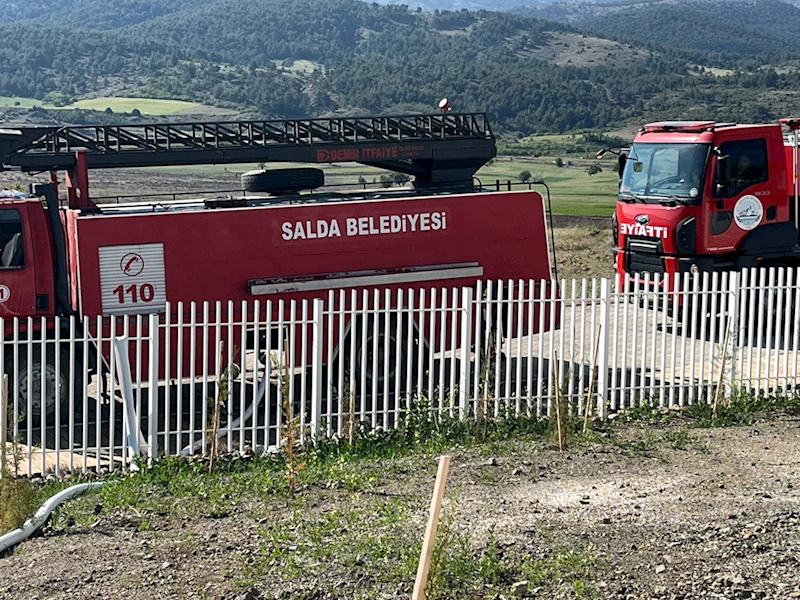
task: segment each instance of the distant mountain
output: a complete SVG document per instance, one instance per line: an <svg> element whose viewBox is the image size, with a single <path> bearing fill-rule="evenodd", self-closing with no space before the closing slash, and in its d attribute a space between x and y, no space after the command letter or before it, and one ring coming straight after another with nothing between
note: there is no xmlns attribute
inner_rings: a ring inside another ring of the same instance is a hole
<svg viewBox="0 0 800 600"><path fill-rule="evenodd" d="M428 12L448 10L453 11L465 9L470 10L493 10L508 11L522 7L542 8L557 4L566 4L570 5L587 4L586 0L565 1L561 0L498 0L494 1L488 0L405 0L403 3L408 5L410 9L414 10L419 7ZM591 4L602 4L616 3L621 0L591 0ZM376 0L381 4L397 4L398 0Z"/></svg>
<svg viewBox="0 0 800 600"><path fill-rule="evenodd" d="M558 2L513 8L517 14L568 23L599 36L638 42L655 46L702 52L709 55L713 61L730 63L740 56L768 56L772 59L796 52L796 42L800 28L800 8L794 3L777 0L621 0L616 2Z"/></svg>
<svg viewBox="0 0 800 600"><path fill-rule="evenodd" d="M359 113L428 112L446 95L456 110L488 112L496 129L510 135L609 127L655 119L709 118L758 122L800 111L800 54L784 41L794 26L797 8L775 0L752 3L691 0L569 5L577 16L570 25L501 11L439 10L433 13L397 5L382 5L351 0L81 0L0 0L0 20L5 44L0 45L0 63L14 68L0 69L0 96L35 98L62 105L90 96L136 96L181 99L237 109L269 117L296 117ZM527 16L562 6L550 4L539 9L523 9ZM784 21L769 28L770 13Z"/></svg>

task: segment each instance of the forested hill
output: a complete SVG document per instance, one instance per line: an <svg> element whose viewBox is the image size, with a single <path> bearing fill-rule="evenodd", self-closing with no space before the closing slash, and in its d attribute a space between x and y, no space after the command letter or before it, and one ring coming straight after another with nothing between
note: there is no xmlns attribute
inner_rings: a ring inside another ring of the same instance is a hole
<svg viewBox="0 0 800 600"><path fill-rule="evenodd" d="M747 60L724 64L731 70L723 72L711 68L723 65L708 51L626 41L623 30L596 35L579 26L490 11L426 11L347 0L85 0L0 0L0 20L5 38L0 53L0 96L37 98L63 105L90 96L140 96L182 99L256 112L271 117L303 117L337 113L382 114L399 111L431 111L442 96L449 97L456 110L486 110L497 128L508 133L555 132L604 127L663 118L715 118L725 120L760 121L800 111L800 78L792 64L795 54L781 55L781 69L766 68L750 55Z"/></svg>
<svg viewBox="0 0 800 600"><path fill-rule="evenodd" d="M568 23L604 37L647 44L653 47L667 47L698 52L707 60L720 64L736 65L744 57L754 57L772 61L796 54L797 37L800 30L800 7L785 0L624 0L607 3L557 2L525 7L518 6L512 10L521 15Z"/></svg>

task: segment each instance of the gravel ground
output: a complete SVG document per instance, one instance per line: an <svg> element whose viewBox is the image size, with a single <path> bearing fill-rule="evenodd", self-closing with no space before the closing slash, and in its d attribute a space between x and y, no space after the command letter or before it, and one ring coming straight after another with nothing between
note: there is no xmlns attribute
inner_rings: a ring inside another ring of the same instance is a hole
<svg viewBox="0 0 800 600"><path fill-rule="evenodd" d="M448 501L454 529L469 533L470 544L479 550L491 543L500 562L516 557L545 557L566 549L593 557L579 587L560 580L558 572L526 586L529 597L683 600L705 598L800 598L800 506L798 491L800 420L784 417L750 426L716 429L662 428L653 424L616 425L611 434L560 453L544 442L527 441L453 452L449 497L458 489L457 501ZM268 496L254 486L236 500L236 511L217 513L198 498L171 498L160 512L101 506L97 495L79 499L72 517L61 516L38 537L23 544L14 554L1 560L0 599L94 598L131 600L157 598L408 598L412 581L386 584L367 562L345 574L334 565L309 564L294 573L263 564L270 527L296 519L291 531L304 531L306 521L339 515L374 515L374 506L402 496L410 509L404 524L409 536L421 538L435 471L434 457L417 455L361 465L370 475L369 486L311 485L290 500ZM336 552L345 555L382 525L368 517L335 524L342 529L352 528L352 538ZM327 538L310 535L302 544L324 546ZM499 598L497 591L469 598ZM288 552L300 550L286 537ZM507 581L500 586L508 596L512 587ZM394 544L409 544L410 538L399 537ZM254 577L253 565L262 565Z"/></svg>

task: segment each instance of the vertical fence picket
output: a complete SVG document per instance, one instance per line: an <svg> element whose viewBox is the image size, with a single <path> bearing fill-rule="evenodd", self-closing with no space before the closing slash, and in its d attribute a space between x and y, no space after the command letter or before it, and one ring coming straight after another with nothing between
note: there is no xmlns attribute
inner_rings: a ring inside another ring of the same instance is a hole
<svg viewBox="0 0 800 600"><path fill-rule="evenodd" d="M657 349L659 304L658 303L661 280L660 274L656 273L653 280L652 293L649 310L652 318L651 322L650 349L651 364L649 368L649 386L647 392L651 406L656 406L656 371Z"/></svg>
<svg viewBox="0 0 800 600"><path fill-rule="evenodd" d="M777 288L773 288L775 296L774 311L775 319L770 318L770 322L774 322L775 329L772 333L770 346L774 348L774 359L770 361L772 368L772 381L773 391L777 393L780 389L779 374L780 367L783 360L783 354L782 350L783 346L782 338L783 324L783 301L785 294L784 280L785 274L783 267L776 269L776 282Z"/></svg>
<svg viewBox="0 0 800 600"><path fill-rule="evenodd" d="M650 273L645 273L644 284L642 299L638 303L642 305L641 326L641 335L640 350L636 353L640 355L639 374L639 383L637 395L640 403L645 402L650 405L651 399L647 398L646 387L648 368L647 358L648 342L648 317L650 313L649 303L651 286Z"/></svg>
<svg viewBox="0 0 800 600"><path fill-rule="evenodd" d="M791 340L792 340L791 367L791 386L793 391L797 388L797 372L798 348L800 345L800 267L793 270L795 283L793 309L793 324Z"/></svg>
<svg viewBox="0 0 800 600"><path fill-rule="evenodd" d="M473 298L473 289L470 287L463 287L461 295L461 329L460 352L460 366L458 391L459 393L458 404L459 409L458 413L459 419L463 420L470 414L469 407L469 400L471 396L469 387L471 362L470 357L470 346L472 330Z"/></svg>
<svg viewBox="0 0 800 600"><path fill-rule="evenodd" d="M759 275L758 293L759 299L758 306L762 308L758 313L756 339L757 339L756 346L757 376L755 388L755 392L756 396L761 395L763 366L762 357L762 349L764 342L765 311L762 309L766 306L765 297L768 292L766 287L767 283L767 277L771 274L767 270L761 269Z"/></svg>
<svg viewBox="0 0 800 600"><path fill-rule="evenodd" d="M588 283L586 278L581 279L580 306L580 324L577 345L577 349L574 344L570 346L570 355L579 366L577 376L578 396L583 395L586 388L586 375L583 367L585 360L586 334L587 336L586 325L587 320L586 307L590 302L588 289L587 287ZM591 332L588 337L594 337Z"/></svg>
<svg viewBox="0 0 800 600"><path fill-rule="evenodd" d="M545 391L544 383L545 379L544 369L545 365L548 371L552 368L550 362L546 359L544 347L545 331L545 320L547 305L546 301L547 287L544 280L539 280L539 287L538 309L539 315L538 338L537 371L536 404L536 416L542 416L548 409L543 409L543 398Z"/></svg>
<svg viewBox="0 0 800 600"><path fill-rule="evenodd" d="M527 341L526 358L526 381L525 385L526 405L525 415L531 417L534 396L533 371L533 362L534 358L533 351L534 326L535 298L535 282L532 280L528 280L527 290L527 295L525 303L527 312L527 328L526 337ZM476 340L476 348L478 343ZM478 364L476 359L476 365Z"/></svg>
<svg viewBox="0 0 800 600"><path fill-rule="evenodd" d="M483 334L484 298L483 281L478 281L472 300L472 304L467 308L474 317L473 329L472 331L474 346L474 363L472 387L474 396L473 415L477 420L478 417L478 406L481 405L485 412L484 393L485 389L481 388L482 367L485 360L483 350ZM467 414L471 414L468 409Z"/></svg>
<svg viewBox="0 0 800 600"><path fill-rule="evenodd" d="M398 413L398 418L407 416L411 407L411 403L414 395L412 391L414 383L412 379L416 366L414 340L418 339L416 350L416 354L421 358L424 353L425 342L423 334L415 322L414 314L415 300L414 288L408 290L408 304L405 313L406 325L408 329L406 352L406 362L404 406L402 413Z"/></svg>
<svg viewBox="0 0 800 600"><path fill-rule="evenodd" d="M549 345L548 354L551 366L555 364L555 331L558 294L557 286L555 281L549 281L550 296L548 300L549 314L549 322L548 335ZM552 407L552 403L555 396L555 385L560 385L555 376L554 369L550 368L548 372L548 410ZM563 363L558 365L560 374ZM559 361L563 361L563 357L559 357Z"/></svg>
<svg viewBox="0 0 800 600"><path fill-rule="evenodd" d="M446 395L448 407L448 413L451 418L455 416L456 388L457 337L459 330L460 300L461 296L458 288L451 288L451 298L452 306L450 310L450 334L449 353L450 357L448 379L449 381Z"/></svg>
<svg viewBox="0 0 800 600"><path fill-rule="evenodd" d="M496 289L497 295L496 301L492 304L492 310L495 314L495 331L490 333L494 338L495 366L494 370L495 382L494 389L495 399L495 416L500 415L501 404L505 404L500 392L501 378L501 369L503 364L501 360L502 352L502 311L504 292L504 286L503 282L498 280Z"/></svg>
<svg viewBox="0 0 800 600"><path fill-rule="evenodd" d="M620 310L625 310L624 293L620 288L621 282L623 287L627 285L627 281L622 281L618 273L615 277L613 296L613 305L614 309L613 322L613 330L609 333L613 336L612 340L611 361L610 405L611 411L616 411L619 407L618 403L619 399L618 388L618 350Z"/></svg>
<svg viewBox="0 0 800 600"><path fill-rule="evenodd" d="M607 385L608 377L608 360L609 334L610 306L612 298L610 280L604 277L600 283L600 310L599 329L596 360L597 364L597 376L598 380L596 385L597 395L597 405L594 410L600 418L605 418L608 395ZM587 396L586 403L594 402L593 398ZM589 410L588 406L583 409Z"/></svg>
<svg viewBox="0 0 800 600"><path fill-rule="evenodd" d="M681 334L680 363L680 385L678 402L681 407L685 406L686 400L686 383L687 379L686 374L686 348L690 318L689 311L689 306L691 299L689 288L689 273L684 273L681 283L681 295L683 303L682 305L680 326Z"/></svg>
<svg viewBox="0 0 800 600"><path fill-rule="evenodd" d="M569 298L567 306L570 313L569 324L569 344L570 360L575 361L574 349L575 349L575 332L576 327L575 323L577 302L576 298L577 290L577 279L572 279ZM571 404L575 402L574 395L578 395L578 405L580 402L580 397L582 393L580 385L582 372L579 371L574 379L575 385L571 382L568 391L568 399ZM561 332L562 339L565 337L566 331ZM566 287L562 287L562 294L566 292Z"/></svg>
<svg viewBox="0 0 800 600"><path fill-rule="evenodd" d="M709 319L708 316L712 319L716 318L715 314L708 315L709 284L709 272L705 271L702 275L700 286L700 298L698 299L700 304L700 317L699 363L698 367L699 373L696 388L693 392L696 396L698 403L707 401L706 393L707 387L706 382L708 381L707 372L707 366L705 360L707 344L708 323ZM713 345L713 338L711 342Z"/></svg>
<svg viewBox="0 0 800 600"><path fill-rule="evenodd" d="M394 309L395 321L394 352L395 359L393 367L394 371L393 384L393 394L392 398L393 404L392 415L392 426L396 427L401 411L401 383L405 378L405 373L402 372L403 361L401 360L405 349L403 344L405 330L405 337L410 339L412 336L412 330L409 325L404 325L404 298L403 291L401 288L397 293L396 305ZM387 350L386 361L388 363L391 355ZM407 357L405 362L407 372L409 362ZM406 357L411 356L406 353ZM389 383L387 380L387 389Z"/></svg>
<svg viewBox="0 0 800 600"><path fill-rule="evenodd" d="M522 352L523 344L524 306L525 308L524 297L525 288L523 280L518 281L515 301L516 305L516 349L515 388L515 416L519 416L522 411L522 368L523 356Z"/></svg>
<svg viewBox="0 0 800 600"><path fill-rule="evenodd" d="M264 351L264 375L259 376L259 367L261 351L260 299L255 299L253 305L253 316L251 325L253 344L251 356L252 368L249 375L252 380L250 400L252 409L251 424L250 429L251 433L250 448L254 455L258 448L258 424L260 401L266 404L269 386L270 356L268 352ZM262 376L267 384L263 392L265 398L259 398ZM243 359L242 372L247 373L247 364ZM266 338L271 337L269 329L266 329ZM243 388L247 378L246 374L241 384ZM262 445L265 449L268 445L268 440Z"/></svg>

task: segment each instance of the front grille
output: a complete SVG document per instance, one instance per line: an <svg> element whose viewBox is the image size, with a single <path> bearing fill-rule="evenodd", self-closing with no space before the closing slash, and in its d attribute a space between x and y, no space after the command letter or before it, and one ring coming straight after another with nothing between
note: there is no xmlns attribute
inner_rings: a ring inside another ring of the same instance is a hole
<svg viewBox="0 0 800 600"><path fill-rule="evenodd" d="M663 243L661 239L650 237L629 236L626 240L626 271L631 274L636 273L665 273L666 271L663 255Z"/></svg>

